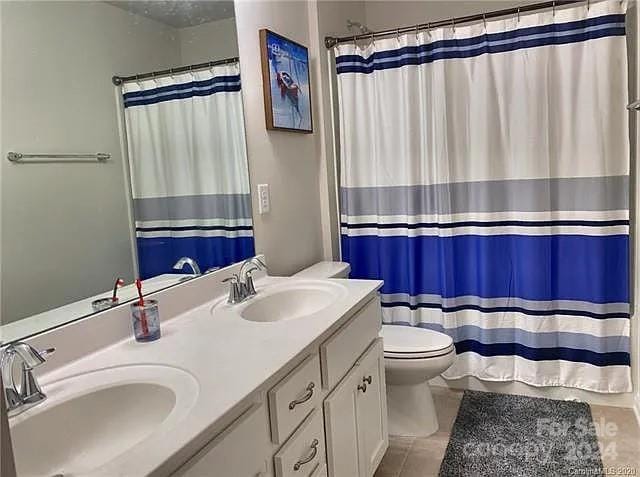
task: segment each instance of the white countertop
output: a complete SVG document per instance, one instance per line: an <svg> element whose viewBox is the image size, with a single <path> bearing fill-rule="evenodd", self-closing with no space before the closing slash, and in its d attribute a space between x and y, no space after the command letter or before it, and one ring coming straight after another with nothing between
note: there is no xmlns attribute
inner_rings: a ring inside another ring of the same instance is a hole
<svg viewBox="0 0 640 477"><path fill-rule="evenodd" d="M266 323L250 322L228 313L211 314L212 307L225 300L227 296L219 296L162 324L162 339L151 343L138 343L132 338L121 341L51 372L40 379L46 393L47 385L70 376L110 367L137 364L155 364L175 367L188 372L197 380L199 389L195 403L184 418L174 426L157 433L133 447L110 464L99 469L100 475L117 476L163 475L174 470L220 430L221 422L238 406L291 362L312 346L318 345L376 294L383 282L364 280L338 280L348 291L343 297L320 312L300 319ZM303 283L309 279L264 277L255 284L258 294L264 287L289 281ZM26 413L37 412L37 406Z"/></svg>

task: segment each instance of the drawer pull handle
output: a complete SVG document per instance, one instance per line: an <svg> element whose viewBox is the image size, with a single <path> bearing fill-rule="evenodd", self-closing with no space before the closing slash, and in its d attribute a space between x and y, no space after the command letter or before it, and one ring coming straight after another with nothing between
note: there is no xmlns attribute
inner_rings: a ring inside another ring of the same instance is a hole
<svg viewBox="0 0 640 477"><path fill-rule="evenodd" d="M372 376L370 375L367 377L363 377L363 383L367 383L367 384L371 385L372 381Z"/></svg>
<svg viewBox="0 0 640 477"><path fill-rule="evenodd" d="M367 387L367 386L366 382L361 385L359 385L358 384L357 389L363 391L361 392L366 393Z"/></svg>
<svg viewBox="0 0 640 477"><path fill-rule="evenodd" d="M295 463L293 467L294 471L298 471L302 466L312 461L316 457L318 450L318 446L319 442L318 439L314 439L310 445L311 449L312 449L310 455L302 459Z"/></svg>
<svg viewBox="0 0 640 477"><path fill-rule="evenodd" d="M305 402L309 400L313 395L315 384L311 381L307 387L306 386L306 391L305 395L298 399L293 400L289 404L289 410L293 410L296 406Z"/></svg>

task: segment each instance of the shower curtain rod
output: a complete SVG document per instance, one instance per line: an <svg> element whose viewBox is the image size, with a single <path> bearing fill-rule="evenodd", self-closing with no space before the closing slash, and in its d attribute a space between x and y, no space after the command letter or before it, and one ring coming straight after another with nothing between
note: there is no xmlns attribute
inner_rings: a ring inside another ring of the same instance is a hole
<svg viewBox="0 0 640 477"><path fill-rule="evenodd" d="M224 59L173 68L146 73L128 76L113 76L112 79L113 84L117 86L121 85L126 82L171 75L177 73L188 72L220 65L236 63L240 61L238 57L232 57Z"/></svg>
<svg viewBox="0 0 640 477"><path fill-rule="evenodd" d="M588 5L589 0L559 0L557 1L549 1L541 3L525 5L518 7L460 17L456 17L428 23L420 23L415 25L360 34L352 36L335 37L329 36L325 36L325 46L329 49L340 43L355 41L363 39L369 39L411 32L415 32L420 30L448 26L455 26L461 24L480 21L510 15L521 15L519 14L544 9L553 9L567 5L583 2Z"/></svg>

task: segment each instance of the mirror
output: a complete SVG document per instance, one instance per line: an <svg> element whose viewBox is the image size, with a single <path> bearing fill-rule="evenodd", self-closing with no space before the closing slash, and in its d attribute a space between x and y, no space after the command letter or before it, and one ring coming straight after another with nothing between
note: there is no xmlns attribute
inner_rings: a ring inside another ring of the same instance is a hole
<svg viewBox="0 0 640 477"><path fill-rule="evenodd" d="M135 277L141 277L146 294L254 255L251 206L233 1L9 1L0 3L2 45L1 134L2 142L1 341L9 342L113 306L112 291L119 277L124 284L118 291L119 304L136 297Z"/></svg>

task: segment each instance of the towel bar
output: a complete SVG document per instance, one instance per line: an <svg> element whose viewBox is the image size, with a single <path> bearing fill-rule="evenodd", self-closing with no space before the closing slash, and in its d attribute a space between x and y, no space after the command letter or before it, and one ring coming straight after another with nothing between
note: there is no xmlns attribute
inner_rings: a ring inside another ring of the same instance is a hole
<svg viewBox="0 0 640 477"><path fill-rule="evenodd" d="M89 154L31 154L15 152L8 152L7 155L8 160L15 163L20 162L25 162L24 159L41 159L35 162L65 162L60 159L67 159L71 162L85 159L90 160L96 160L100 162L107 161L111 156L111 154L101 152Z"/></svg>

